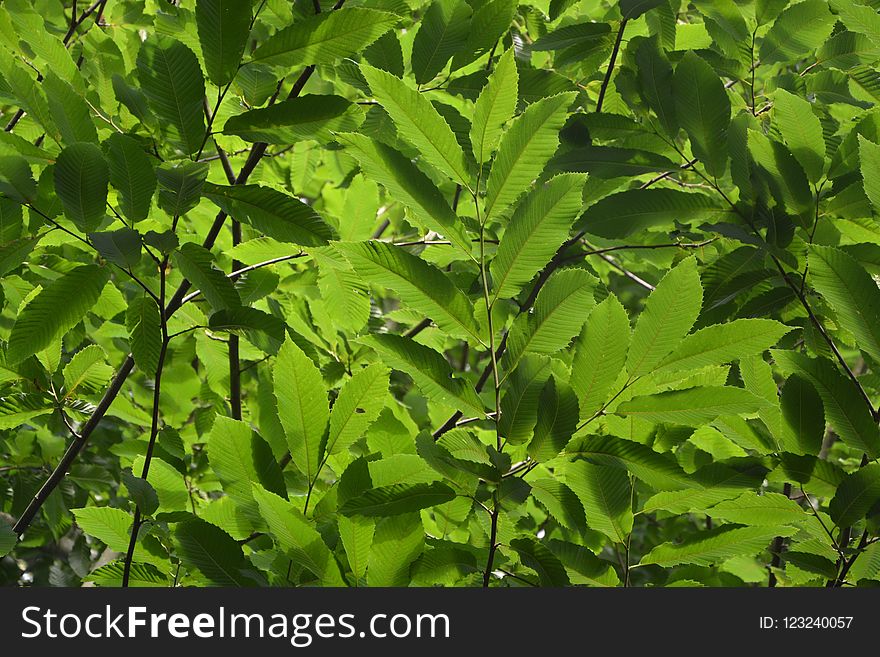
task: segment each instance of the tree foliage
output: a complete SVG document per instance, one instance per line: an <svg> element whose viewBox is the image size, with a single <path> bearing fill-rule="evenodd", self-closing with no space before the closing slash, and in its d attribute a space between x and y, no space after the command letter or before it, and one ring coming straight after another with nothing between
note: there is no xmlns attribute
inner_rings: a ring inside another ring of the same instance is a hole
<svg viewBox="0 0 880 657"><path fill-rule="evenodd" d="M282 586L876 586L880 573L870 555L880 520L880 228L880 14L868 0L552 2L429 0L95 2L8 0L0 5L0 464L0 583L37 585Z"/></svg>

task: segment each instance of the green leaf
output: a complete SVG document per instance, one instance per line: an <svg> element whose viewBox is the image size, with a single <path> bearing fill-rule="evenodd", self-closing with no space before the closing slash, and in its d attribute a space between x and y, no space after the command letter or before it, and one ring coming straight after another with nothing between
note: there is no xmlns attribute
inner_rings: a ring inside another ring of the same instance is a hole
<svg viewBox="0 0 880 657"><path fill-rule="evenodd" d="M537 297L532 313L520 315L510 331L505 354L502 360L502 367L508 372L512 371L526 353L552 354L567 346L580 331L595 302L594 297L597 281L593 276L581 269L568 269L554 273L543 287Z"/></svg>
<svg viewBox="0 0 880 657"><path fill-rule="evenodd" d="M43 394L24 393L0 397L0 429L17 429L34 418L54 412L55 406L49 397Z"/></svg>
<svg viewBox="0 0 880 657"><path fill-rule="evenodd" d="M613 465L622 465L636 477L658 490L672 490L699 486L698 482L690 478L670 455L659 453L647 445L611 436L594 435L575 438L565 447L565 454L573 456L583 456L600 464Z"/></svg>
<svg viewBox="0 0 880 657"><path fill-rule="evenodd" d="M151 564L131 562L129 573L128 586L133 588L138 587L169 587L168 577L163 574L157 567ZM124 563L120 560L105 565L95 569L85 577L84 581L93 582L99 587L108 587L119 588L122 584L124 569Z"/></svg>
<svg viewBox="0 0 880 657"><path fill-rule="evenodd" d="M859 347L869 354L876 362L880 362L880 290L871 275L853 258L841 250L828 246L811 245L809 255L811 284L828 302L835 311L837 322L845 329L853 334Z"/></svg>
<svg viewBox="0 0 880 657"><path fill-rule="evenodd" d="M678 543L664 543L654 548L640 560L640 564L655 564L666 567L682 564L691 564L709 566L736 556L752 556L765 549L776 536L790 536L796 533L797 529L789 527L768 527L760 526L748 527L725 526L710 530L705 530L686 538Z"/></svg>
<svg viewBox="0 0 880 657"><path fill-rule="evenodd" d="M506 381L501 402L501 416L499 424L499 433L512 443L519 444L526 442L532 437L537 422L540 399L550 376L549 358L545 356L525 355Z"/></svg>
<svg viewBox="0 0 880 657"><path fill-rule="evenodd" d="M473 304L468 298L441 270L399 247L383 242L373 240L361 243L334 242L334 248L341 252L364 281L396 290L404 304L434 320L440 328L454 337L481 339L473 314Z"/></svg>
<svg viewBox="0 0 880 657"><path fill-rule="evenodd" d="M597 557L586 547L552 538L547 544L550 550L563 564L567 569L569 578L573 584L579 584L605 587L619 585L619 579L610 563Z"/></svg>
<svg viewBox="0 0 880 657"><path fill-rule="evenodd" d="M471 26L471 7L462 0L436 0L429 5L419 24L419 29L413 42L411 68L417 84L423 84L430 81L445 68L447 62L465 46Z"/></svg>
<svg viewBox="0 0 880 657"><path fill-rule="evenodd" d="M148 517L153 515L159 507L160 503L157 492L149 482L139 477L134 476L130 470L126 470L122 472L122 481L128 490L130 498L134 501L141 514Z"/></svg>
<svg viewBox="0 0 880 657"><path fill-rule="evenodd" d="M673 71L672 67L659 46L657 37L641 41L635 54L635 60L642 92L645 101L658 117L660 124L667 134L673 135L677 133L679 125L676 114L676 102L673 90Z"/></svg>
<svg viewBox="0 0 880 657"><path fill-rule="evenodd" d="M143 42L137 57L138 80L151 109L159 119L162 132L183 155L194 154L201 146L205 137L205 119L203 109L205 94L205 84L197 57L185 44L169 37L162 36L157 39L148 39Z"/></svg>
<svg viewBox="0 0 880 657"><path fill-rule="evenodd" d="M140 296L130 300L126 315L126 326L129 333L129 348L138 368L149 377L154 376L158 368L162 341L161 322L161 311L153 298L148 296Z"/></svg>
<svg viewBox="0 0 880 657"><path fill-rule="evenodd" d="M340 59L351 56L383 35L398 21L398 17L387 12L363 8L343 8L296 21L294 24L278 31L257 48L251 61L258 61L289 69L297 66L331 64Z"/></svg>
<svg viewBox="0 0 880 657"><path fill-rule="evenodd" d="M409 338L388 334L377 334L360 338L359 342L375 350L389 367L402 371L410 375L416 384L428 398L446 405L481 417L485 416L483 405L472 386L463 379L453 377L451 368L447 360L438 352Z"/></svg>
<svg viewBox="0 0 880 657"><path fill-rule="evenodd" d="M370 551L375 531L375 522L370 518L362 516L349 516L337 515L336 520L338 530L352 574L358 580L365 576Z"/></svg>
<svg viewBox="0 0 880 657"><path fill-rule="evenodd" d="M138 143L133 138L116 133L103 142L109 169L109 182L117 191L117 199L121 213L131 221L136 222L147 218L157 183L156 173L150 159Z"/></svg>
<svg viewBox="0 0 880 657"><path fill-rule="evenodd" d="M815 45L824 42L833 29L835 18L828 9L828 3L823 0L805 0L790 6L779 15L764 38L758 53L761 63L768 64L793 61L802 57L813 49Z"/></svg>
<svg viewBox="0 0 880 657"><path fill-rule="evenodd" d="M668 391L646 396L638 397L621 403L614 412L624 417L639 418L653 422L663 422L688 426L701 426L722 415L746 415L756 412L768 403L763 399L744 389L726 386L706 386L702 387Z"/></svg>
<svg viewBox="0 0 880 657"><path fill-rule="evenodd" d="M327 243L332 236L331 229L312 207L296 198L271 188L258 185L246 185L224 186L205 183L202 194L236 220L248 224L261 233L276 240L306 246L319 246Z"/></svg>
<svg viewBox="0 0 880 657"><path fill-rule="evenodd" d="M21 310L12 328L6 350L6 363L11 364L17 363L45 349L81 321L85 315L98 300L110 276L106 269L93 265L84 265L76 267L54 281L41 291Z"/></svg>
<svg viewBox="0 0 880 657"><path fill-rule="evenodd" d="M81 231L91 231L98 227L105 215L105 207L107 199L109 179L109 169L100 148L95 144L80 142L68 146L59 154L54 170L54 179L55 191L63 206L65 214Z"/></svg>
<svg viewBox="0 0 880 657"><path fill-rule="evenodd" d="M537 461L550 460L559 454L576 430L578 415L578 404L576 396L570 387L551 378L545 384L539 399L540 414L538 414L533 437L528 447L528 454ZM515 444L516 440L510 439L510 443Z"/></svg>
<svg viewBox="0 0 880 657"><path fill-rule="evenodd" d="M819 455L825 434L825 418L823 401L812 384L799 376L793 375L786 380L779 398L784 425L784 439L786 451L796 454L806 454Z"/></svg>
<svg viewBox="0 0 880 657"><path fill-rule="evenodd" d="M250 33L251 13L251 3L237 0L196 0L195 14L201 48L208 77L215 85L222 86L232 81L236 74Z"/></svg>
<svg viewBox="0 0 880 657"><path fill-rule="evenodd" d="M257 309L243 306L229 309L221 309L211 314L208 323L209 328L216 331L229 331L244 335L256 346L271 354L275 354L283 343L286 332L286 324L281 318Z"/></svg>
<svg viewBox="0 0 880 657"><path fill-rule="evenodd" d="M130 540L130 531L132 524L132 519L130 515L121 509L108 507L88 507L72 510L78 526L87 534L96 538L107 545L111 550L125 554Z"/></svg>
<svg viewBox="0 0 880 657"><path fill-rule="evenodd" d="M761 353L773 346L787 333L793 329L775 321L767 319L736 319L724 324L719 324L706 327L684 337L675 350L656 367L655 372L695 370L705 367L727 363L748 356Z"/></svg>
<svg viewBox="0 0 880 657"><path fill-rule="evenodd" d="M323 454L322 449L328 424L329 414L326 389L319 370L297 345L288 339L282 346L277 356L273 371L274 388L279 418L284 429L293 462L311 484L317 476Z"/></svg>
<svg viewBox="0 0 880 657"><path fill-rule="evenodd" d="M249 566L238 543L223 530L198 518L193 518L176 524L173 535L176 552L184 566L197 569L209 584L213 586L241 587L254 586L259 583L255 576L248 577L245 573Z"/></svg>
<svg viewBox="0 0 880 657"><path fill-rule="evenodd" d="M69 145L79 142L97 143L98 137L91 115L89 106L83 98L71 85L58 77L53 71L49 71L43 81L43 90L45 91L50 113L62 137L62 144Z"/></svg>
<svg viewBox="0 0 880 657"><path fill-rule="evenodd" d="M630 326L627 312L615 295L610 295L592 311L578 340L573 360L570 383L578 397L581 414L588 417L599 410L608 399L611 388L624 366L630 337Z"/></svg>
<svg viewBox="0 0 880 657"><path fill-rule="evenodd" d="M579 175L568 174L554 177L544 184L533 189L517 207L504 234L490 268L496 299L515 296L548 262L568 236L570 228L581 208L581 196L585 178Z"/></svg>
<svg viewBox="0 0 880 657"><path fill-rule="evenodd" d="M10 526L4 523L5 524L0 524L0 557L3 557L12 551L18 541L18 537Z"/></svg>
<svg viewBox="0 0 880 657"><path fill-rule="evenodd" d="M474 106L474 117L469 136L477 163L484 164L495 149L502 132L503 126L513 117L516 107L518 88L518 75L512 47L501 56Z"/></svg>
<svg viewBox="0 0 880 657"><path fill-rule="evenodd" d="M761 494L749 491L744 493L738 498L721 502L712 507L710 513L712 517L733 523L752 526L767 526L776 527L784 525L801 525L811 518L808 511L804 510L798 503L779 493L765 492Z"/></svg>
<svg viewBox="0 0 880 657"><path fill-rule="evenodd" d="M335 132L345 132L357 129L363 121L363 112L359 106L339 96L329 95L310 94L286 100L268 107L249 110L229 118L226 122L223 129L224 134L235 135L248 141L272 144L287 144L314 139L322 142L333 141Z"/></svg>
<svg viewBox="0 0 880 657"><path fill-rule="evenodd" d="M829 514L839 528L849 527L864 518L875 506L880 499L880 464L871 463L848 475L838 487L836 492L829 504Z"/></svg>
<svg viewBox="0 0 880 657"><path fill-rule="evenodd" d="M293 562L306 568L319 578L321 584L325 586L340 586L344 583L333 555L321 537L299 510L294 507L292 503L267 490L258 484L252 486L252 495L259 505L260 513L265 520L271 534L279 546Z"/></svg>
<svg viewBox="0 0 880 657"><path fill-rule="evenodd" d="M532 569L538 574L540 585L547 587L562 587L571 584L562 563L546 546L532 538L516 538L510 542L510 546L517 552L524 565Z"/></svg>
<svg viewBox="0 0 880 657"><path fill-rule="evenodd" d="M651 172L676 170L677 165L666 157L650 151L609 146L586 145L572 149L554 158L552 166L563 171L589 173L598 178L613 178L639 175Z"/></svg>
<svg viewBox="0 0 880 657"><path fill-rule="evenodd" d="M771 354L782 372L787 375L796 374L800 375L812 384L822 399L828 421L843 441L852 447L868 454L870 458L876 458L880 453L880 431L855 386L847 377L840 373L832 362L824 358L813 359L794 351L771 350Z"/></svg>
<svg viewBox="0 0 880 657"><path fill-rule="evenodd" d="M349 499L340 507L339 512L345 515L360 515L372 517L384 517L403 514L445 503L455 498L455 491L445 484L438 482L432 483L404 484L397 484L366 490L359 496Z"/></svg>
<svg viewBox="0 0 880 657"><path fill-rule="evenodd" d="M88 233L88 238L103 258L126 269L134 268L140 261L141 255L141 238L137 231L127 228L123 228L113 231Z"/></svg>
<svg viewBox="0 0 880 657"><path fill-rule="evenodd" d="M635 326L627 359L627 370L631 379L651 371L673 350L692 327L700 311L702 300L702 289L695 258L691 257L684 260L666 274L648 298L646 305Z"/></svg>
<svg viewBox="0 0 880 657"><path fill-rule="evenodd" d="M221 271L214 266L212 254L206 249L192 242L185 242L174 255L174 261L184 278L191 282L194 288L198 289L214 309L227 309L239 307L241 303L239 296L231 280Z"/></svg>
<svg viewBox="0 0 880 657"><path fill-rule="evenodd" d="M542 478L531 481L531 493L561 525L573 531L583 533L586 529L586 524L583 506L578 498L568 486L553 478Z"/></svg>
<svg viewBox="0 0 880 657"><path fill-rule="evenodd" d="M508 130L504 132L488 178L483 223L506 213L509 207L517 200L539 175L558 147L558 133L562 127L569 108L575 97L573 93L562 93L535 102L513 121Z"/></svg>
<svg viewBox="0 0 880 657"><path fill-rule="evenodd" d="M410 567L422 552L425 545L425 529L418 513L398 515L383 519L377 523L368 561L367 584L372 587L408 586L410 582Z"/></svg>
<svg viewBox="0 0 880 657"><path fill-rule="evenodd" d="M445 237L466 253L471 253L473 246L457 216L434 183L410 160L394 149L360 134L346 133L338 135L338 139L357 160L366 175L384 186L391 196L408 207L419 223Z"/></svg>
<svg viewBox="0 0 880 657"><path fill-rule="evenodd" d="M819 119L811 110L811 103L782 89L777 89L774 96L773 111L774 119L786 144L803 168L811 182L815 183L821 178L824 168L825 144L822 127Z"/></svg>
<svg viewBox="0 0 880 657"><path fill-rule="evenodd" d="M586 520L590 528L603 533L616 543L624 543L633 526L632 501L632 491L630 479L626 470L615 466L596 465L583 461L576 461L565 466L565 481L568 486L580 499L586 512Z"/></svg>
<svg viewBox="0 0 880 657"><path fill-rule="evenodd" d="M725 173L728 158L727 139L727 131L730 120L731 105L723 84L714 69L703 59L692 52L687 52L676 67L672 82L676 105L676 113L678 121L690 138L692 152L703 164L708 174L717 178Z"/></svg>
<svg viewBox="0 0 880 657"><path fill-rule="evenodd" d="M337 398L332 407L329 420L330 426L326 452L333 454L343 452L366 433L366 431L378 417L384 406L385 397L388 390L388 370L382 363L374 363L354 375L341 389Z"/></svg>
<svg viewBox="0 0 880 657"><path fill-rule="evenodd" d="M672 227L675 222L690 224L703 220L710 220L718 216L723 212L711 198L699 193L691 193L670 189L632 189L609 195L588 207L575 226L584 229L590 234L612 239L620 239L656 227Z"/></svg>
<svg viewBox="0 0 880 657"><path fill-rule="evenodd" d="M78 390L88 393L92 393L102 389L109 381L113 374L113 370L106 362L106 353L99 345L89 345L75 354L63 370L65 396L71 396Z"/></svg>
<svg viewBox="0 0 880 657"><path fill-rule="evenodd" d="M637 18L648 11L662 4L662 0L621 0L619 3L619 9L624 19L632 20Z"/></svg>
<svg viewBox="0 0 880 657"><path fill-rule="evenodd" d="M387 112L392 119L400 136L416 148L424 160L450 178L469 188L471 177L466 164L463 151L449 125L425 96L396 77L362 62L361 71L370 87L372 94Z"/></svg>
<svg viewBox="0 0 880 657"><path fill-rule="evenodd" d="M224 417L219 415L214 421L207 444L208 459L213 470L222 485L224 492L233 499L246 516L257 526L262 525L262 517L252 492L252 484L259 484L265 489L286 497L286 492L282 472L276 461L268 444L244 422Z"/></svg>
<svg viewBox="0 0 880 657"><path fill-rule="evenodd" d="M158 512L169 513L188 511L192 503L184 476L171 465L162 459L152 456L147 478L148 483L153 487L159 497L159 505ZM132 467L134 472L143 473L145 457L140 455L134 459Z"/></svg>
<svg viewBox="0 0 880 657"><path fill-rule="evenodd" d="M166 162L160 165L156 172L159 187L158 206L172 217L181 217L198 205L203 186L210 167L206 164L184 161L182 162Z"/></svg>
<svg viewBox="0 0 880 657"><path fill-rule="evenodd" d="M875 211L880 215L880 172L880 146L874 143L869 141L860 135L858 139L860 168L862 177L864 191L871 203Z"/></svg>

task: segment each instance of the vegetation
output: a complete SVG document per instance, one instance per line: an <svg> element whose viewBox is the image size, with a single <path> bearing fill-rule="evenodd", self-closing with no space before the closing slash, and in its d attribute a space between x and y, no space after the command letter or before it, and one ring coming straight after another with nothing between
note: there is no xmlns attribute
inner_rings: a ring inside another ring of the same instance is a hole
<svg viewBox="0 0 880 657"><path fill-rule="evenodd" d="M880 13L872 0L542 0L135 1L4 0L0 10L0 284L0 583L47 586L867 586L880 581L880 290L874 277L880 274Z"/></svg>

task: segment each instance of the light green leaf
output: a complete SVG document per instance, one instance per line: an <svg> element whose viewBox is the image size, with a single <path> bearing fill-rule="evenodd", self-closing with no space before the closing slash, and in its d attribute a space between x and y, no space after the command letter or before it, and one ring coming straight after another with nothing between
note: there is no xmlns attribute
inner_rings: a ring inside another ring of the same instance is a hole
<svg viewBox="0 0 880 657"><path fill-rule="evenodd" d="M435 321L440 328L454 337L481 339L473 314L473 304L468 298L441 270L399 247L383 242L373 240L361 243L334 242L334 247L341 252L364 281L393 289L397 292L404 303Z"/></svg>
<svg viewBox="0 0 880 657"><path fill-rule="evenodd" d="M512 118L516 108L518 89L518 75L512 47L501 56L476 102L474 108L474 117L469 136L477 163L482 164L487 161L498 143L504 124Z"/></svg>
<svg viewBox="0 0 880 657"><path fill-rule="evenodd" d="M317 476L322 457L322 446L325 439L329 417L327 393L320 371L295 343L289 340L282 346L277 356L273 371L273 382L279 418L284 429L293 462L306 477L309 482L313 482Z"/></svg>
<svg viewBox="0 0 880 657"><path fill-rule="evenodd" d="M92 393L102 389L109 381L113 374L113 370L106 362L106 353L99 345L89 345L75 354L64 368L63 373L65 392L65 396L73 396L78 390L87 393Z"/></svg>
<svg viewBox="0 0 880 657"><path fill-rule="evenodd" d="M21 310L12 328L6 350L6 362L12 365L46 348L81 321L85 315L98 300L109 278L109 272L104 268L93 265L84 265L76 267L54 281L41 291Z"/></svg>
<svg viewBox="0 0 880 657"><path fill-rule="evenodd" d="M592 311L578 340L573 360L570 383L578 397L580 413L588 417L600 409L608 400L611 387L624 367L630 336L630 325L626 310L614 294L610 295Z"/></svg>
<svg viewBox="0 0 880 657"><path fill-rule="evenodd" d="M666 567L682 564L691 564L709 566L736 556L752 556L765 549L776 536L791 536L798 530L791 527L770 527L760 526L748 527L724 526L711 530L706 530L692 535L677 543L665 543L656 547L643 557L639 564L655 564Z"/></svg>
<svg viewBox="0 0 880 657"><path fill-rule="evenodd" d="M415 219L425 227L447 238L465 253L471 254L473 246L457 216L434 183L414 163L397 151L381 143L359 134L345 133L336 137L347 148L359 163L366 176L383 185L392 197L409 208Z"/></svg>
<svg viewBox="0 0 880 657"><path fill-rule="evenodd" d="M377 523L368 561L367 584L372 587L408 586L410 582L410 567L422 552L425 545L425 529L418 513L398 515L382 519Z"/></svg>
<svg viewBox="0 0 880 657"><path fill-rule="evenodd" d="M191 282L194 288L199 290L213 308L218 309L239 307L241 303L239 296L231 280L221 271L214 266L212 252L192 242L185 242L174 255L174 261L184 277Z"/></svg>
<svg viewBox="0 0 880 657"><path fill-rule="evenodd" d="M621 403L614 412L620 416L639 418L653 422L663 422L688 426L701 426L722 415L746 415L757 412L761 407L769 403L745 389L726 386L707 386L662 392L652 395L638 397Z"/></svg>
<svg viewBox="0 0 880 657"><path fill-rule="evenodd" d="M327 453L337 453L342 452L364 435L369 427L378 417L385 405L385 397L388 390L388 370L382 363L375 363L356 373L342 388L331 410L329 421L330 427L326 450Z"/></svg>
<svg viewBox="0 0 880 657"><path fill-rule="evenodd" d="M775 321L767 319L736 319L727 323L708 326L684 337L677 348L656 367L655 372L694 370L713 365L718 365L763 352L776 344L778 340L793 329Z"/></svg>
<svg viewBox="0 0 880 657"><path fill-rule="evenodd" d="M375 350L387 365L410 375L416 384L428 398L446 405L481 417L485 416L483 405L472 386L462 379L453 377L451 367L446 359L438 352L409 338L388 334L376 334L361 338L359 342Z"/></svg>
<svg viewBox="0 0 880 657"><path fill-rule="evenodd" d="M490 268L496 299L514 296L544 267L568 236L570 228L581 208L581 198L585 177L575 174L564 174L555 177L532 190L517 207L504 234Z"/></svg>
<svg viewBox="0 0 880 657"><path fill-rule="evenodd" d="M372 94L392 118L399 135L414 146L424 160L450 178L466 187L470 187L471 177L466 164L463 151L449 125L424 95L409 86L400 79L362 62L361 71L370 87Z"/></svg>
<svg viewBox="0 0 880 657"><path fill-rule="evenodd" d="M555 272L543 287L537 297L532 313L520 315L511 329L508 337L507 348L501 364L508 373L512 371L526 353L552 354L567 346L580 331L595 302L594 296L598 280L582 269L569 269Z"/></svg>
<svg viewBox="0 0 880 657"><path fill-rule="evenodd" d="M278 31L257 48L252 57L252 61L262 62L288 69L303 65L314 65L331 64L339 59L353 55L388 31L399 20L396 15L382 11L364 8L343 8L296 21L294 24Z"/></svg>
<svg viewBox="0 0 880 657"><path fill-rule="evenodd" d="M506 214L509 206L517 200L539 175L558 147L558 134L563 125L569 107L576 96L572 93L562 93L541 100L530 105L504 132L488 178L483 221L487 222L497 216Z"/></svg>
<svg viewBox="0 0 880 657"><path fill-rule="evenodd" d="M821 178L824 168L825 144L822 127L818 117L812 111L810 102L792 94L783 89L777 89L774 96L773 110L774 120L786 144L803 168L811 182L815 183Z"/></svg>
<svg viewBox="0 0 880 657"><path fill-rule="evenodd" d="M260 513L265 520L271 534L281 549L296 563L306 568L319 578L321 584L325 586L340 586L345 585L336 560L318 532L292 503L267 490L258 484L253 484L252 494L259 507Z"/></svg>
<svg viewBox="0 0 880 657"><path fill-rule="evenodd" d="M709 512L712 517L732 523L753 526L768 526L775 527L784 525L799 526L812 519L811 515L796 502L779 493L766 492L759 494L748 490L736 499L723 501L713 506Z"/></svg>
<svg viewBox="0 0 880 657"><path fill-rule="evenodd" d="M462 0L436 0L429 5L419 24L419 29L413 41L411 68L417 84L423 84L431 80L444 69L448 61L465 46L471 24L470 20L472 12L468 3Z"/></svg>
<svg viewBox="0 0 880 657"><path fill-rule="evenodd" d="M632 491L630 479L626 470L617 466L595 465L585 461L576 461L565 465L565 481L568 486L580 499L586 512L586 521L591 528L604 534L616 543L624 543L633 526L632 501Z"/></svg>
<svg viewBox="0 0 880 657"><path fill-rule="evenodd" d="M627 359L627 370L631 379L652 371L679 343L693 325L700 311L702 300L702 289L695 258L691 257L684 260L666 274L649 297L644 310L636 323Z"/></svg>
<svg viewBox="0 0 880 657"><path fill-rule="evenodd" d="M835 311L837 322L845 329L851 332L856 339L857 346L869 354L876 362L880 362L880 290L872 277L856 260L846 253L836 248L828 246L811 245L809 253L810 272L810 281L814 288L822 295Z"/></svg>
<svg viewBox="0 0 880 657"><path fill-rule="evenodd" d="M869 141L860 135L858 139L860 168L862 177L864 191L871 203L875 211L880 215L880 146L874 143Z"/></svg>
<svg viewBox="0 0 880 657"><path fill-rule="evenodd" d="M205 183L202 194L236 220L248 224L264 235L280 241L306 246L319 246L327 243L332 236L331 229L315 211L312 207L296 198L271 188L258 185L246 185L224 186Z"/></svg>
<svg viewBox="0 0 880 657"><path fill-rule="evenodd" d="M836 19L829 10L828 3L823 0L805 0L791 5L778 16L763 40L758 55L762 64L772 64L778 62L786 62L801 58L821 43L830 35Z"/></svg>

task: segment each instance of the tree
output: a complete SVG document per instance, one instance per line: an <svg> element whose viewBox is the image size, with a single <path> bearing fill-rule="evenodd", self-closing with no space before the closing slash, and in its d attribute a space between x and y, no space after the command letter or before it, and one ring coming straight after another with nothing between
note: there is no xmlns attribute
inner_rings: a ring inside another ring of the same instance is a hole
<svg viewBox="0 0 880 657"><path fill-rule="evenodd" d="M880 115L877 111L880 16L867 2L638 2L602 3L430 0L411 7L395 2L248 2L50 3L19 0L0 5L0 241L0 341L0 582L99 586L681 586L869 585L880 577L877 522L880 512L880 378L880 291L874 278L880 262Z"/></svg>

